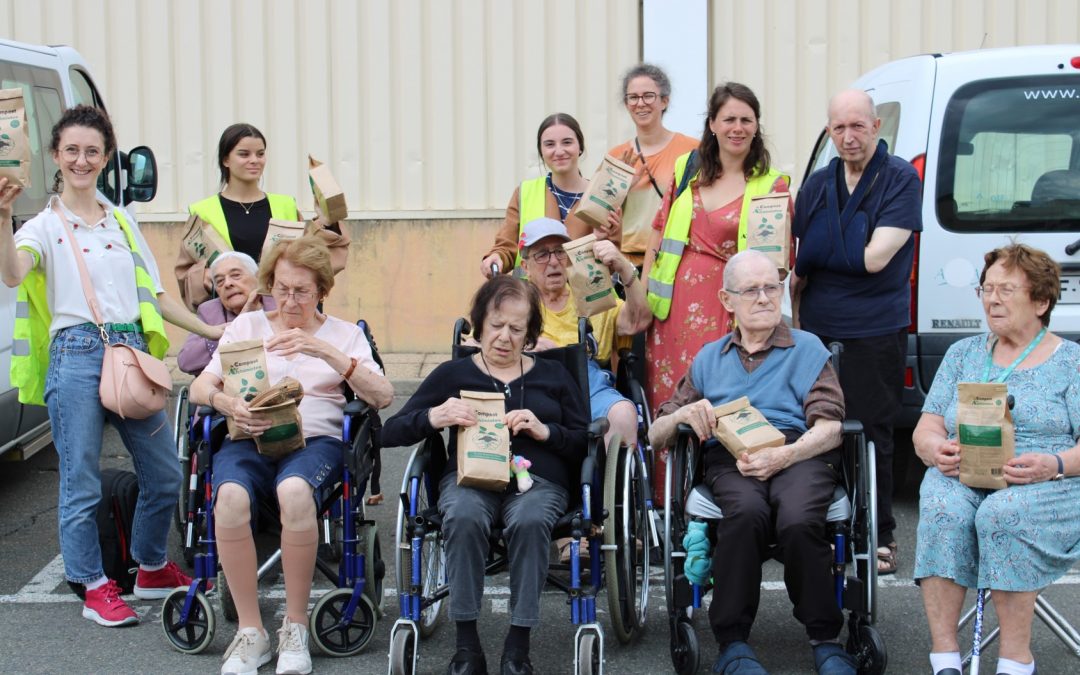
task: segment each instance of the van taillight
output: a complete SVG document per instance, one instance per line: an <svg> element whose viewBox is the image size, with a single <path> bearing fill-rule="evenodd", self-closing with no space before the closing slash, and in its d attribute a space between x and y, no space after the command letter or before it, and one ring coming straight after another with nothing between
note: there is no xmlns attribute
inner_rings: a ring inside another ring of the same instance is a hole
<svg viewBox="0 0 1080 675"><path fill-rule="evenodd" d="M905 368L904 384L905 388L910 389L914 387L914 376L912 367L909 366Z"/></svg>
<svg viewBox="0 0 1080 675"><path fill-rule="evenodd" d="M918 266L920 237L919 233L915 233L913 263L910 278L910 316L909 333L917 333L917 302ZM911 163L916 170L919 177L920 181L924 181L926 157L924 152L911 160Z"/></svg>
<svg viewBox="0 0 1080 675"><path fill-rule="evenodd" d="M1075 56L1077 57L1073 57L1070 61L1070 65L1076 69L1080 69L1080 56Z"/></svg>
<svg viewBox="0 0 1080 675"><path fill-rule="evenodd" d="M917 171L920 181L924 181L925 169L926 155L924 153L917 156L911 160L911 163Z"/></svg>

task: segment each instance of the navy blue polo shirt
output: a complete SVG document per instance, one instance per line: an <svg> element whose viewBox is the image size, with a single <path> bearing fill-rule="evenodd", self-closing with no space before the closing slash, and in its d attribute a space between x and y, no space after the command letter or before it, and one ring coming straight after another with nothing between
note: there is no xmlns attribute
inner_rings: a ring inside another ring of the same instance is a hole
<svg viewBox="0 0 1080 675"><path fill-rule="evenodd" d="M910 275L914 258L915 237L910 237L882 271L876 273L841 271L820 267L803 271L808 281L802 294L799 314L802 329L820 335L839 338L864 338L896 333L910 324ZM908 161L887 154L885 166L858 208L868 216L870 231L877 227L892 227L921 232L921 182L915 169ZM826 180L836 181L839 207L843 209L849 197L841 160L837 157L828 166L813 173L801 188L796 203L793 230L797 237L829 236L821 211L826 208ZM878 152L887 152L883 140L879 145ZM871 180L871 176L864 174L860 181Z"/></svg>

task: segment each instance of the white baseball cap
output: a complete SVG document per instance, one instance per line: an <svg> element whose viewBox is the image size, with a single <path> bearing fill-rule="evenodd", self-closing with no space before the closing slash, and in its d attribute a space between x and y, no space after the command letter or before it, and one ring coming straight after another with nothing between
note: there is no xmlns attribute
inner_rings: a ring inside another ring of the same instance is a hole
<svg viewBox="0 0 1080 675"><path fill-rule="evenodd" d="M548 237L558 237L566 241L570 241L571 239L564 224L557 220L547 217L543 217L531 221L524 226L519 243L519 248L531 247L541 240Z"/></svg>

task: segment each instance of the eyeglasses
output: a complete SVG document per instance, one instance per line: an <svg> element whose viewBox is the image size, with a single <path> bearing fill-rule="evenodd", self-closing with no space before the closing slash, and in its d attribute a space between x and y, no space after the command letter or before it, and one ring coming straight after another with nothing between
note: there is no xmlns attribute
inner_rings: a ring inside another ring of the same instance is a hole
<svg viewBox="0 0 1080 675"><path fill-rule="evenodd" d="M647 92L643 94L630 94L625 96L624 100L627 105L636 105L640 102L649 105L654 104L659 96L659 94L655 92Z"/></svg>
<svg viewBox="0 0 1080 675"><path fill-rule="evenodd" d="M738 297L745 301L756 301L760 294L764 293L767 299L774 300L778 298L781 294L782 286L775 284L771 284L760 287L754 287L741 290L724 289L730 294Z"/></svg>
<svg viewBox="0 0 1080 675"><path fill-rule="evenodd" d="M996 291L999 298L1005 300L1010 299L1017 290L1026 289L1030 289L1030 286L1015 286L1011 284L984 284L975 288L976 295L981 299L984 295L989 298Z"/></svg>
<svg viewBox="0 0 1080 675"><path fill-rule="evenodd" d="M563 248L549 250L537 251L531 254L530 257L535 263L543 265L548 263L553 254L559 263L564 263L570 258Z"/></svg>
<svg viewBox="0 0 1080 675"><path fill-rule="evenodd" d="M272 296L279 302L291 298L296 302L300 304L305 304L311 302L315 297L315 292L308 290L291 290L283 287L275 286L271 292Z"/></svg>
<svg viewBox="0 0 1080 675"><path fill-rule="evenodd" d="M61 149L61 154L66 161L73 162L77 161L81 155L85 158L86 162L92 164L96 164L100 162L104 156L103 150L95 147L89 147L84 149L74 146L69 146Z"/></svg>

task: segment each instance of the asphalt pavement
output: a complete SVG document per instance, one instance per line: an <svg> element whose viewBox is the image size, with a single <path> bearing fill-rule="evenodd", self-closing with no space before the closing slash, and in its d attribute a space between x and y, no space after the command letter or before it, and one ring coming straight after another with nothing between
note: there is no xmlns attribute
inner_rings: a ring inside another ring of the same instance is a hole
<svg viewBox="0 0 1080 675"><path fill-rule="evenodd" d="M215 640L201 655L184 655L171 647L161 628L161 603L128 598L141 617L140 625L128 628L102 628L81 617L79 600L66 587L58 551L56 519L57 458L50 447L24 463L0 465L0 658L0 673L217 673L223 653L236 627L224 619L217 601ZM929 638L918 589L911 580L917 507L914 480L910 480L896 502L900 556L899 574L880 581L878 627L887 643L890 673L928 673ZM390 628L397 614L392 578L396 495L408 454L407 449L384 449L383 485L388 501L367 511L378 523L388 570L384 604L386 611L365 651L354 657L341 659L315 654L314 663L316 673L374 674L387 672ZM768 671L780 674L813 673L812 657L801 626L793 617L778 563L767 563L761 594L761 604L751 641ZM646 632L636 644L619 645L610 631L605 598L599 597L600 622L606 631L605 673L672 673L661 574L654 574ZM551 589L544 594L542 625L533 631L532 658L538 674L572 673L574 630L564 595ZM505 574L488 577L480 631L491 669L496 670L508 621L508 583ZM1049 675L1080 672L1080 660L1037 619L1032 634L1040 674ZM454 648L454 628L444 619L432 637L421 642L418 674L443 673ZM1075 570L1044 594L1068 618L1080 624L1080 572ZM280 624L285 600L279 571L275 568L261 586L263 619L271 633ZM694 623L702 648L702 672L708 672L716 653L704 610L695 614ZM102 466L130 467L130 460L111 428L106 435ZM992 672L997 653L995 644L984 651L983 672ZM318 576L314 595L320 594L332 586ZM384 416L399 410L405 399L399 397ZM172 546L179 560L177 532L171 532ZM987 609L988 630L995 625L992 609ZM260 548L272 548L272 542L260 539ZM272 662L261 671L272 672Z"/></svg>

